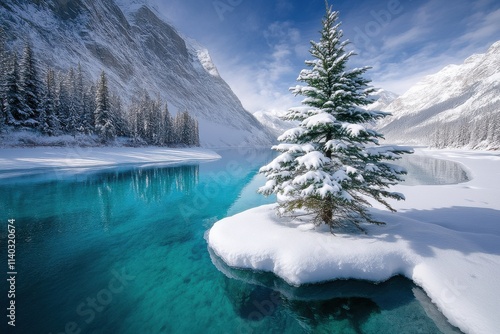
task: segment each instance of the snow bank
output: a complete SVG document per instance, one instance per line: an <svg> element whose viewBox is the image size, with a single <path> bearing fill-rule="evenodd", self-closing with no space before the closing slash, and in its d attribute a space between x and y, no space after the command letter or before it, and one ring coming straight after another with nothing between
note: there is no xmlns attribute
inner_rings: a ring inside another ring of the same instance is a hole
<svg viewBox="0 0 500 334"><path fill-rule="evenodd" d="M97 167L128 163L140 164L163 163L171 163L195 160L211 160L221 158L218 154L209 150L198 148L188 148L182 149L151 147L141 148L115 147L104 147L100 148L92 147L85 148L75 147L60 148L48 147L37 147L33 148L4 148L0 149L0 170L21 170L37 168L59 167Z"/></svg>
<svg viewBox="0 0 500 334"><path fill-rule="evenodd" d="M435 186L398 186L394 188L406 195L407 201L394 203L399 212L394 215L379 208L372 209L375 219L386 221L386 226L366 226L369 235L338 234L334 236L324 229L305 223L277 218L271 205L255 208L217 222L207 234L209 245L229 266L274 272L291 284L296 285L345 278L353 278L377 281L383 281L397 274L403 274L422 287L451 323L467 333L495 333L500 326L498 303L500 296L500 206L500 155L486 152L418 150L418 153L459 162L467 167L473 178L470 182L455 185Z"/></svg>

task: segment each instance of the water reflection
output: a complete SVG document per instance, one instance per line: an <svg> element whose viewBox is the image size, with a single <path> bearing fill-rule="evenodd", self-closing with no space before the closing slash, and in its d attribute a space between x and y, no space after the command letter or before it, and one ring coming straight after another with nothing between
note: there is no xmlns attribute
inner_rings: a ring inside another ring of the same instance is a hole
<svg viewBox="0 0 500 334"><path fill-rule="evenodd" d="M428 157L419 155L404 155L401 160L397 161L397 165L407 168L408 174L404 176L405 181L402 183L408 185L439 185L456 184L466 182L470 180L469 176L462 165L456 162Z"/></svg>
<svg viewBox="0 0 500 334"><path fill-rule="evenodd" d="M142 210L146 204L157 209L156 219L174 220L169 218L168 211L170 206L178 207L177 203L184 198L188 198L199 182L199 165L188 165L187 166L142 168L124 170L120 168L82 175L74 175L61 182L50 178L44 182L41 178L35 183L27 183L22 179L12 179L6 184L0 185L0 210L26 223L19 232L19 236L28 242L36 241L42 232L56 231L58 233L77 233L84 230L100 229L106 232L130 219L143 216ZM149 215L141 220L145 223L156 218Z"/></svg>
<svg viewBox="0 0 500 334"><path fill-rule="evenodd" d="M306 333L329 333L333 332L358 333L380 333L384 327L398 333L402 332L443 333L462 333L458 329L450 325L424 292L411 281L401 276L397 276L380 283L357 280L339 280L318 284L310 284L298 286L292 286L271 273L237 269L229 267L209 249L212 262L225 276L225 292L236 313L242 318L252 322L275 321L275 314L283 313L290 314ZM411 321L403 316L412 315ZM395 314L395 321L391 319L391 314ZM434 322L425 321L430 317Z"/></svg>
<svg viewBox="0 0 500 334"><path fill-rule="evenodd" d="M199 165L187 165L189 166L169 167L138 168L122 171L104 172L90 177L83 182L83 186L91 188L97 186L99 198L117 191L133 192L135 198L147 203L158 202L173 192L189 194L196 186L199 180Z"/></svg>

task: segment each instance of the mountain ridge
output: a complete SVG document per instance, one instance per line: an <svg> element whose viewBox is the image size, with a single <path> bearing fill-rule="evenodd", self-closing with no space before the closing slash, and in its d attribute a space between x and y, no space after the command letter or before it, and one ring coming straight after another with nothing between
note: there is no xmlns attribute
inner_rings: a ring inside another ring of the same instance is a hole
<svg viewBox="0 0 500 334"><path fill-rule="evenodd" d="M492 148L500 148L500 93L500 40L491 45L484 54L475 54L465 59L462 64L451 64L436 73L425 77L389 105L385 110L393 114L378 124L378 128L385 136L388 141L443 147Z"/></svg>
<svg viewBox="0 0 500 334"><path fill-rule="evenodd" d="M8 32L10 44L17 49L27 36L41 62L59 70L66 70L80 63L84 71L90 74L94 83L101 70L107 71L110 84L127 103L140 91L144 89L168 102L170 112L187 110L199 120L201 145L206 147L249 146L269 145L275 139L242 105L227 83L221 78L206 49L187 41L170 25L155 14L154 10L141 1L83 0L64 1L50 0L45 1L5 0L0 5L0 25Z"/></svg>

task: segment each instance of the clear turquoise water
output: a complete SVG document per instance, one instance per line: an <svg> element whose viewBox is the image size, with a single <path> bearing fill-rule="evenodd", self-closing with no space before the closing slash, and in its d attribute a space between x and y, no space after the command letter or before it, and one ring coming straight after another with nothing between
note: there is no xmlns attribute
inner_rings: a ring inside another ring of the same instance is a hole
<svg viewBox="0 0 500 334"><path fill-rule="evenodd" d="M410 281L400 276L379 284L350 280L294 288L270 274L230 269L209 253L203 234L219 219L251 207L275 201L256 194L254 190L264 182L256 171L273 157L273 152L266 151L221 151L222 159L214 162L168 167L124 167L86 171L45 171L19 177L0 178L0 216L3 228L0 232L0 255L6 269L7 218L15 218L17 243L16 330L7 327L3 316L1 333L289 333L455 333L421 290ZM6 307L6 280L2 279L2 309Z"/></svg>

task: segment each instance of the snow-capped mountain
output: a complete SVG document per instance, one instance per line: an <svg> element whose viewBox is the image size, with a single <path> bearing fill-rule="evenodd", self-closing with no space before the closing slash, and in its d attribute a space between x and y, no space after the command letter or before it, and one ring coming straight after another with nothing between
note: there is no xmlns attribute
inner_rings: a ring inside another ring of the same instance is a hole
<svg viewBox="0 0 500 334"><path fill-rule="evenodd" d="M366 109L371 110L376 110L385 111L385 110L393 101L399 97L399 95L393 92L382 89L379 89L373 93L372 96L376 101L373 103L367 106Z"/></svg>
<svg viewBox="0 0 500 334"><path fill-rule="evenodd" d="M465 60L463 64L447 66L437 73L426 77L389 105L385 110L394 115L385 119L379 124L379 128L388 141L441 146L468 147L472 148L477 147L485 148L500 147L500 40L491 46L485 54L475 54Z"/></svg>
<svg viewBox="0 0 500 334"><path fill-rule="evenodd" d="M110 88L127 101L144 88L153 96L159 95L167 101L171 112L187 110L199 120L201 145L207 147L248 146L268 145L275 139L242 105L225 81L221 78L206 49L183 37L152 8L145 4L147 0L52 0L40 1L18 0L1 0L0 5L0 25L7 34L8 43L20 51L25 40L29 39L41 64L65 71L80 64L95 82L101 70L105 70L110 81Z"/></svg>
<svg viewBox="0 0 500 334"><path fill-rule="evenodd" d="M279 118L285 114L285 112L282 113L274 111L258 111L253 113L254 117L263 125L277 138L287 130L297 126L297 122L289 121L285 121Z"/></svg>

